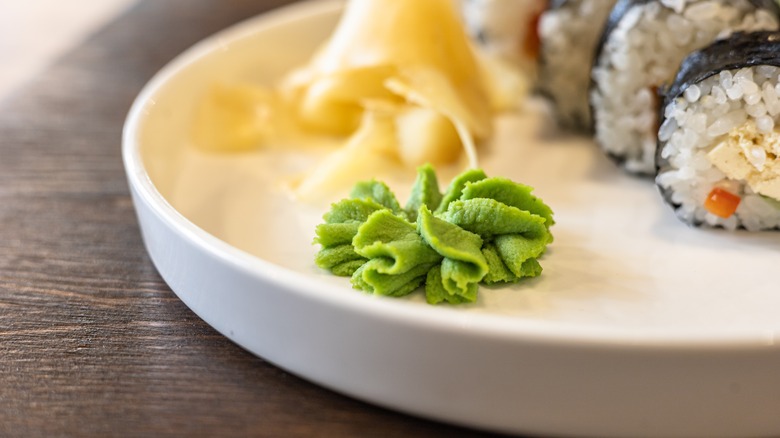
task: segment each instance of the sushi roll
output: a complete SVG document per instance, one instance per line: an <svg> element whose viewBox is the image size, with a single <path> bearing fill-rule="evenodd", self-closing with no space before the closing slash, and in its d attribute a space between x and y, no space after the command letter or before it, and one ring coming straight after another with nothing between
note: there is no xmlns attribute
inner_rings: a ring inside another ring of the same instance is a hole
<svg viewBox="0 0 780 438"><path fill-rule="evenodd" d="M655 170L655 155L657 140L659 98L657 98L657 89L672 80L682 61L688 54L732 33L738 31L777 30L780 7L772 0L618 0L609 17L596 54L592 76L593 81L590 99L595 125L595 138L600 147L630 173L652 175Z"/></svg>
<svg viewBox="0 0 780 438"><path fill-rule="evenodd" d="M592 130L592 126L588 96L591 68L595 50L608 16L616 0L552 0L541 16L538 30L541 43L540 51L538 88L541 94L549 98L553 106L555 116L560 127L564 129L587 132Z"/></svg>
<svg viewBox="0 0 780 438"><path fill-rule="evenodd" d="M487 54L513 62L525 70L534 70L537 61L539 48L539 37L537 31L538 20L548 0L461 0L465 25L468 32L472 38Z"/></svg>
<svg viewBox="0 0 780 438"><path fill-rule="evenodd" d="M663 112L664 119L659 131L657 183L664 197L682 221L694 225L720 226L731 230L741 227L750 231L780 229L780 32L761 32L757 33L739 33L692 54L685 60L674 82L667 92Z"/></svg>

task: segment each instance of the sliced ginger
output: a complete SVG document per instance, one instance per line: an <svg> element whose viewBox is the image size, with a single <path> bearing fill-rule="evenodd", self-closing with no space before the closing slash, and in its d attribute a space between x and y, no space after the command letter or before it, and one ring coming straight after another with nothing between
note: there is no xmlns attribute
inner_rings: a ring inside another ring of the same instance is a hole
<svg viewBox="0 0 780 438"><path fill-rule="evenodd" d="M299 182L296 193L303 198L319 196L331 191L343 181L347 186L357 178L386 165L401 165L414 168L424 163L443 164L458 161L464 151L470 167L477 167L476 143L491 136L493 109L512 106L511 96L525 92L525 82L510 70L485 61L476 54L465 32L456 3L452 0L350 0L347 5L338 27L309 63L288 75L276 89L264 93L250 89L243 98L237 90L216 89L204 104L208 109L200 111L199 124L210 117L211 122L196 128L196 142L205 150L247 150L261 147L279 136L279 129L269 135L266 129L252 124L273 122L276 126L289 126L306 133L346 138L344 145Z"/></svg>

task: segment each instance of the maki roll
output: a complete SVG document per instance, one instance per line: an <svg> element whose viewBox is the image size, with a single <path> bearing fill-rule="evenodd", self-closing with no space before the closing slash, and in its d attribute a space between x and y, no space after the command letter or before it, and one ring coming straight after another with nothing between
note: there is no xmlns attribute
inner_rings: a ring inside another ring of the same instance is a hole
<svg viewBox="0 0 780 438"><path fill-rule="evenodd" d="M546 4L546 0L461 0L465 24L469 34L486 53L517 63L523 70L533 70L538 57L539 45L539 37L537 31L538 20Z"/></svg>
<svg viewBox="0 0 780 438"><path fill-rule="evenodd" d="M538 31L541 43L538 90L552 101L556 119L561 128L588 132L592 129L588 96L591 68L595 50L608 16L616 0L552 0L540 19Z"/></svg>
<svg viewBox="0 0 780 438"><path fill-rule="evenodd" d="M595 59L592 74L593 83L590 98L595 124L595 137L601 148L629 172L649 175L654 173L658 123L657 89L672 80L682 61L688 54L732 33L738 31L777 30L780 7L772 0L618 0L609 17Z"/></svg>
<svg viewBox="0 0 780 438"><path fill-rule="evenodd" d="M731 230L740 227L753 231L780 228L780 108L780 32L740 33L692 54L685 60L674 82L667 92L663 112L664 119L659 131L657 184L668 203L672 205L678 217L691 225L720 226Z"/></svg>

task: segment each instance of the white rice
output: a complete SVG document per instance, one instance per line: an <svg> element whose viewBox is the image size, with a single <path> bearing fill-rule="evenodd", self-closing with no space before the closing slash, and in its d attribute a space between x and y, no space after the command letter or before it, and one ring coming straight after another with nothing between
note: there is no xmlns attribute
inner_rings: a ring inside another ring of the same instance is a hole
<svg viewBox="0 0 780 438"><path fill-rule="evenodd" d="M775 30L778 26L776 19L766 10L758 10L747 0L658 0L634 7L628 12L610 35L592 72L595 86L591 94L591 103L594 109L596 140L605 151L623 161L625 169L633 173L652 174L655 169L654 159L656 147L657 112L655 88L672 80L682 61L688 54L736 31Z"/></svg>
<svg viewBox="0 0 780 438"><path fill-rule="evenodd" d="M549 9L542 14L539 24L539 35L542 41L539 80L539 90L552 100L559 125L565 129L590 130L592 125L588 97L588 91L590 87L590 74L595 50L610 12L616 0L570 0L557 8Z"/></svg>
<svg viewBox="0 0 780 438"><path fill-rule="evenodd" d="M659 139L662 143L661 155L669 164L661 170L655 182L672 195L671 201L679 206L676 210L677 214L684 222L724 227L732 230L740 226L752 231L780 228L780 204L754 193L744 181L731 180L710 162L707 154L725 138L727 133L751 121L756 124L759 132L770 132L780 125L780 67L760 66L722 72L688 88L681 97L670 103L665 109L666 120L659 131ZM729 191L743 198L735 214L726 219L711 214L704 207L705 200L713 188L728 185Z"/></svg>

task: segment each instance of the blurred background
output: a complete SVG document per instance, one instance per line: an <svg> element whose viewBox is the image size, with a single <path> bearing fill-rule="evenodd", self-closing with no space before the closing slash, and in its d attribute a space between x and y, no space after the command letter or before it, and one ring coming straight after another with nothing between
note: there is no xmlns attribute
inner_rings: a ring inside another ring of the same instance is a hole
<svg viewBox="0 0 780 438"><path fill-rule="evenodd" d="M0 2L0 101L6 96L47 65L105 23L110 21L138 0L5 0Z"/></svg>

